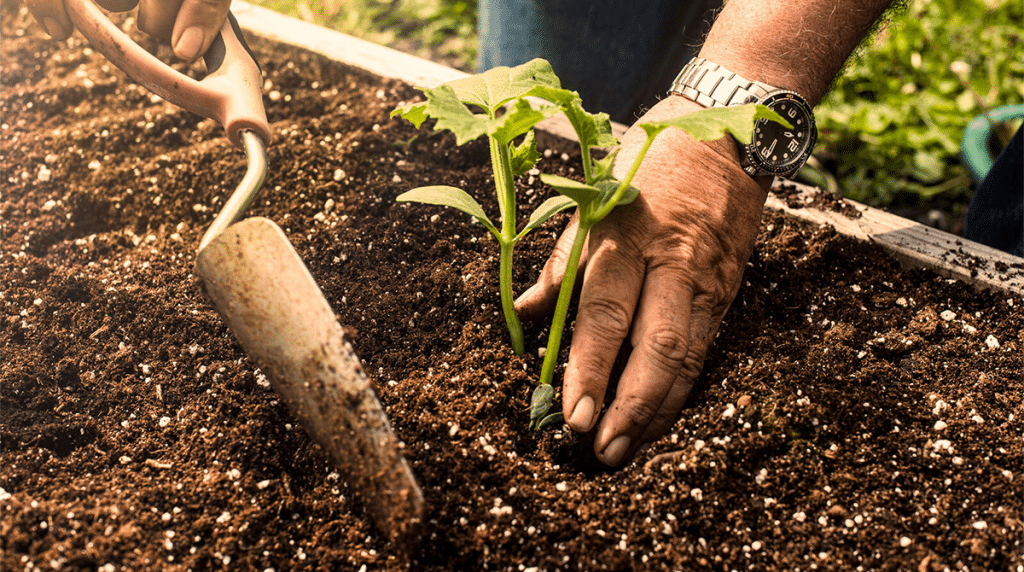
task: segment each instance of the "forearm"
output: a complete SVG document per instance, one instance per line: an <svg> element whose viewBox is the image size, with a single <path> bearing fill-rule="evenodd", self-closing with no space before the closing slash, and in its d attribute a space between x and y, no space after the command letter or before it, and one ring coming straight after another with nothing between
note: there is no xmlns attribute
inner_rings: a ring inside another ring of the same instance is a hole
<svg viewBox="0 0 1024 572"><path fill-rule="evenodd" d="M830 84L862 39L894 0L729 0L719 15L699 55L748 79L799 93L814 105L824 96Z"/></svg>

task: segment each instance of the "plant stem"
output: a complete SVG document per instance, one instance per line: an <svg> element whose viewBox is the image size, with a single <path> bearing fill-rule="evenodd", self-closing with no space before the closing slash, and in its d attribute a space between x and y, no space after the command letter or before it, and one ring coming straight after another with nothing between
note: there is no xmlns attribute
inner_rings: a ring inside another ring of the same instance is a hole
<svg viewBox="0 0 1024 572"><path fill-rule="evenodd" d="M636 156L627 175L621 182L611 200L606 203L602 209L595 213L591 221L591 225L603 219L615 208L625 192L639 168L642 161L653 142L657 134L652 135L648 135L644 145Z"/></svg>
<svg viewBox="0 0 1024 572"><path fill-rule="evenodd" d="M552 384L554 369L560 349L561 341L581 254L591 227L610 213L620 200L640 166L641 162L657 134L647 137L645 144L637 155L626 177L621 183L613 196L600 211L587 214L588 208L581 205L579 224L570 253L552 320L550 333L540 378L540 384ZM584 155L585 165L590 160L586 151Z"/></svg>
<svg viewBox="0 0 1024 572"><path fill-rule="evenodd" d="M499 264L500 288L502 307L511 339L512 347L515 355L521 355L525 352L524 335L521 323L515 311L512 287L512 279L513 243L501 241L500 246L500 260Z"/></svg>
<svg viewBox="0 0 1024 572"><path fill-rule="evenodd" d="M499 272L499 283L501 302L515 355L522 355L525 351L524 335L521 323L514 309L514 296L512 286L513 251L516 241L516 208L513 177L511 170L509 149L507 144L502 144L489 136L490 149L496 189L502 221L501 234L499 238L500 253Z"/></svg>
<svg viewBox="0 0 1024 572"><path fill-rule="evenodd" d="M592 164L590 150L590 146L581 144L581 152L584 171L584 179L587 184L594 184L592 172Z"/></svg>
<svg viewBox="0 0 1024 572"><path fill-rule="evenodd" d="M515 214L514 189L512 181L509 151L506 145L502 145L492 137L488 137L497 198L502 222L502 235L506 237L514 236ZM509 233L510 225L513 232Z"/></svg>
<svg viewBox="0 0 1024 572"><path fill-rule="evenodd" d="M546 351L539 382L543 384L552 384L554 369L557 361L567 314L572 295L579 262L592 223L585 223L581 213L580 221L567 263L553 317Z"/></svg>

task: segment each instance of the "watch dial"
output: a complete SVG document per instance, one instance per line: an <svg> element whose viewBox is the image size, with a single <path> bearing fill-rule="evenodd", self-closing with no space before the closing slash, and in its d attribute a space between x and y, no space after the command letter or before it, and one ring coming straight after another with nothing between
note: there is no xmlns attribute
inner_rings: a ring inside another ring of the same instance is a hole
<svg viewBox="0 0 1024 572"><path fill-rule="evenodd" d="M762 103L780 115L791 124L791 129L773 121L759 120L755 126L750 159L764 170L774 173L786 173L801 165L813 146L817 135L813 114L804 101L791 92L783 92L770 95Z"/></svg>

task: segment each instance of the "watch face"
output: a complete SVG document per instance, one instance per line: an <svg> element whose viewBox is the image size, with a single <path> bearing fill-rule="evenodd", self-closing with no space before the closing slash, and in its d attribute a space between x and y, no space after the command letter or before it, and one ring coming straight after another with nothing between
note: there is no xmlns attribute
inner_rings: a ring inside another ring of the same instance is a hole
<svg viewBox="0 0 1024 572"><path fill-rule="evenodd" d="M748 148L748 161L762 171L779 175L788 175L801 167L809 155L816 141L817 133L813 113L806 101L794 93L786 91L781 91L770 94L760 102L776 112L791 124L792 129L775 122L761 119L755 125L752 143Z"/></svg>

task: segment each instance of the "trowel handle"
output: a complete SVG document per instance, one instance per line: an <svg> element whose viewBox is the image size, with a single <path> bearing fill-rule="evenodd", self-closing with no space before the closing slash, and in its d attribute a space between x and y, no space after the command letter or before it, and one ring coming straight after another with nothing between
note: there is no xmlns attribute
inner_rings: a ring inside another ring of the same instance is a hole
<svg viewBox="0 0 1024 572"><path fill-rule="evenodd" d="M242 146L240 131L251 130L258 134L265 142L269 142L271 135L262 99L262 73L244 41L234 16L230 14L219 34L204 57L209 73L200 82L171 68L136 43L116 26L91 0L64 0L67 11L73 24L89 41L91 45L130 77L161 97L185 109L207 118L214 119L223 125L231 142L237 146Z"/></svg>

